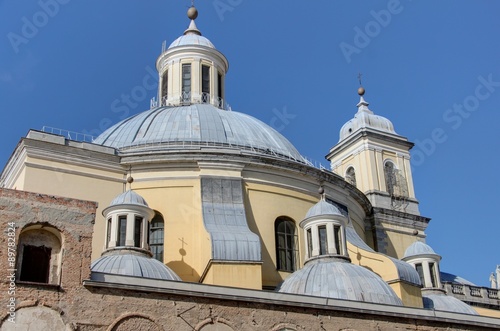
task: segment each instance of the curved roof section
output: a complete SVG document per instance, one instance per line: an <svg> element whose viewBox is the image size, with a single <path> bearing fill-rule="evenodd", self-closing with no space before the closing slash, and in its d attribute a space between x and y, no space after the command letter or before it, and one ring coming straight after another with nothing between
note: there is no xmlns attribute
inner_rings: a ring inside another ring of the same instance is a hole
<svg viewBox="0 0 500 331"><path fill-rule="evenodd" d="M474 286L478 286L477 285L459 276L452 274L444 272L440 272L440 276L441 282L448 282L458 284Z"/></svg>
<svg viewBox="0 0 500 331"><path fill-rule="evenodd" d="M454 297L443 294L439 294L435 293L429 294L424 292L422 293L423 299L424 308L437 310L441 311L445 311L459 313L463 314L478 315L478 313L471 307L465 303Z"/></svg>
<svg viewBox="0 0 500 331"><path fill-rule="evenodd" d="M369 128L388 133L393 134L397 134L394 129L392 122L388 119L384 117L374 114L368 107L368 102L366 102L362 96L358 105L358 111L353 118L343 125L340 131L340 137L339 142L345 139L359 130L365 128Z"/></svg>
<svg viewBox="0 0 500 331"><path fill-rule="evenodd" d="M210 40L203 36L195 34L190 33L190 34L183 35L179 37L170 44L169 49L174 47L195 45L202 46L203 46L215 49L215 47Z"/></svg>
<svg viewBox="0 0 500 331"><path fill-rule="evenodd" d="M422 242L418 241L416 241L406 249L405 253L403 258L407 258L415 256L424 255L437 255L433 249L428 245Z"/></svg>
<svg viewBox="0 0 500 331"><path fill-rule="evenodd" d="M399 278L412 284L421 285L420 277L414 267L408 263L375 251L363 241L354 228L350 221L346 227L346 238L349 243L366 251L382 255L388 258L394 263L398 273Z"/></svg>
<svg viewBox="0 0 500 331"><path fill-rule="evenodd" d="M291 143L273 128L251 116L238 112L221 110L209 104L194 104L186 106L170 107L162 107L140 113L122 121L111 127L94 140L94 143L119 149L132 148L138 149L146 145L161 145L167 149L187 149L191 146L209 146L214 148L218 146L251 150L263 154L294 160L305 163L305 160Z"/></svg>
<svg viewBox="0 0 500 331"><path fill-rule="evenodd" d="M119 195L115 198L114 198L109 207L119 205L138 205L142 206L149 207L147 203L144 198L135 192L131 190L129 190Z"/></svg>
<svg viewBox="0 0 500 331"><path fill-rule="evenodd" d="M337 207L330 203L322 199L312 207L310 208L306 214L306 218L322 215L336 215L343 216L339 209Z"/></svg>
<svg viewBox="0 0 500 331"><path fill-rule="evenodd" d="M91 265L91 271L94 273L101 273L121 275L156 279L181 281L181 279L169 268L158 260L148 257L132 254L118 254L116 255L105 255L94 261Z"/></svg>
<svg viewBox="0 0 500 331"><path fill-rule="evenodd" d="M284 281L278 290L279 292L314 296L348 300L369 302L381 304L386 304L402 306L401 301L387 283L386 283L374 273L360 266L354 265L344 260L332 258L334 259L319 259L308 262L301 270L295 272Z"/></svg>

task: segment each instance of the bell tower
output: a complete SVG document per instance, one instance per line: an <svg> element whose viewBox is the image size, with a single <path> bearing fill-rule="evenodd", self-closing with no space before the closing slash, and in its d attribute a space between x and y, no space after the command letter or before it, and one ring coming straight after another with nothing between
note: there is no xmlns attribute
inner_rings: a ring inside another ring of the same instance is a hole
<svg viewBox="0 0 500 331"><path fill-rule="evenodd" d="M360 100L357 106L358 110L353 119L349 120L341 129L339 142L332 148L326 157L330 161L332 171L344 177L346 181L353 185L365 194L374 208L374 218L371 223L374 236L374 242L378 251L397 258L402 258L405 248L415 241L417 237L425 238L424 231L430 219L420 216L418 201L415 196L410 163L410 150L414 144L405 137L397 134L391 121L381 116L376 115L368 108L369 104L364 98L365 88L359 87L358 92Z"/></svg>

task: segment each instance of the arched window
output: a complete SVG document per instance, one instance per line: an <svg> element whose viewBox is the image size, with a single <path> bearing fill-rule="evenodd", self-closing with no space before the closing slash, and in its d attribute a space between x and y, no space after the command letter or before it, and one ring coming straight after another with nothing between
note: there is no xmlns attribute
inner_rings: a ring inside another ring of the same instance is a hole
<svg viewBox="0 0 500 331"><path fill-rule="evenodd" d="M396 185L395 168L394 163L390 161L386 161L384 165L384 172L387 192L391 195L394 195L394 190Z"/></svg>
<svg viewBox="0 0 500 331"><path fill-rule="evenodd" d="M59 231L54 228L45 226L43 229L41 225L35 225L24 230L20 233L18 248L17 269L21 271L18 274L18 280L22 281L39 283L54 284L59 284L60 276L60 270L62 245Z"/></svg>
<svg viewBox="0 0 500 331"><path fill-rule="evenodd" d="M162 214L158 212L155 212L155 215L151 221L150 227L149 240L149 245L154 258L163 263L164 239L164 220Z"/></svg>
<svg viewBox="0 0 500 331"><path fill-rule="evenodd" d="M345 178L347 182L353 185L354 186L356 186L356 178L355 171L353 167L349 167L346 172Z"/></svg>
<svg viewBox="0 0 500 331"><path fill-rule="evenodd" d="M278 217L275 222L276 248L276 262L278 270L293 272L297 269L298 259L298 239L295 224L292 220L286 217Z"/></svg>
<svg viewBox="0 0 500 331"><path fill-rule="evenodd" d="M168 70L166 70L162 77L161 84L162 88L161 89L161 98L160 100L161 104L159 105L164 106L168 105L167 104L168 92Z"/></svg>
<svg viewBox="0 0 500 331"><path fill-rule="evenodd" d="M127 216L125 215L120 215L118 219L118 242L117 246L125 246L126 244L127 221Z"/></svg>
<svg viewBox="0 0 500 331"><path fill-rule="evenodd" d="M183 64L182 67L182 102L190 102L191 100L191 63L187 64Z"/></svg>

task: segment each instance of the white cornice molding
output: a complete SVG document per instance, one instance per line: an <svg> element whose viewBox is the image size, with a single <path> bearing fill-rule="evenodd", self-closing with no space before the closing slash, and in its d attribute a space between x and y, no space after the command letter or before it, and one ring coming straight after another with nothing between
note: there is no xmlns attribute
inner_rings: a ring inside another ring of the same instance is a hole
<svg viewBox="0 0 500 331"><path fill-rule="evenodd" d="M202 169L221 170L225 170L236 171L241 173L245 167L245 163L235 163L223 162L214 161L216 162L206 161L198 161L197 163L199 167L200 171Z"/></svg>
<svg viewBox="0 0 500 331"><path fill-rule="evenodd" d="M51 162L83 167L99 170L124 173L126 170L124 166L117 162L113 162L109 160L105 160L104 158L92 158L91 155L80 155L77 153L72 153L70 149L74 148L78 149L78 147L71 147L63 145L55 145L62 150L56 152L53 146L47 146L47 148L25 145L26 147L27 156ZM90 152L92 154L98 155L99 152L95 152L86 150L81 150L86 153ZM120 159L116 157L118 161Z"/></svg>
<svg viewBox="0 0 500 331"><path fill-rule="evenodd" d="M19 144L14 152L5 167L1 175L0 182L0 187L9 188L14 188L13 186L19 177L22 171L25 167L24 164L27 157L27 153L24 144Z"/></svg>

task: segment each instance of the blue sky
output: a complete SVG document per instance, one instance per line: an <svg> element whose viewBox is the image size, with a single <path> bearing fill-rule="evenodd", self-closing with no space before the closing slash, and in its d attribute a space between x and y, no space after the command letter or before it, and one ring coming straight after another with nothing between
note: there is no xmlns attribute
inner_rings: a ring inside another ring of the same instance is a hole
<svg viewBox="0 0 500 331"><path fill-rule="evenodd" d="M489 275L500 262L500 236L498 214L493 207L498 203L500 182L499 163L500 88L499 1L409 1L319 1L197 0L196 5L199 10L198 27L228 58L230 65L227 81L226 97L234 110L249 114L279 129L303 155L328 167L324 157L338 140L339 128L356 113L358 73L362 72L367 101L374 112L392 120L397 132L416 143L413 152L414 181L422 215L433 218L427 230L429 244L442 256L441 270L458 274L479 285L487 286ZM58 0L28 1L0 0L0 105L2 120L0 162L4 166L19 140L30 128L37 129L47 126L96 135L126 116L149 109L149 100L156 94L152 87L154 65L164 39L168 44L183 33L189 23L185 13L191 1ZM133 96L129 103L123 102L123 95Z"/></svg>

